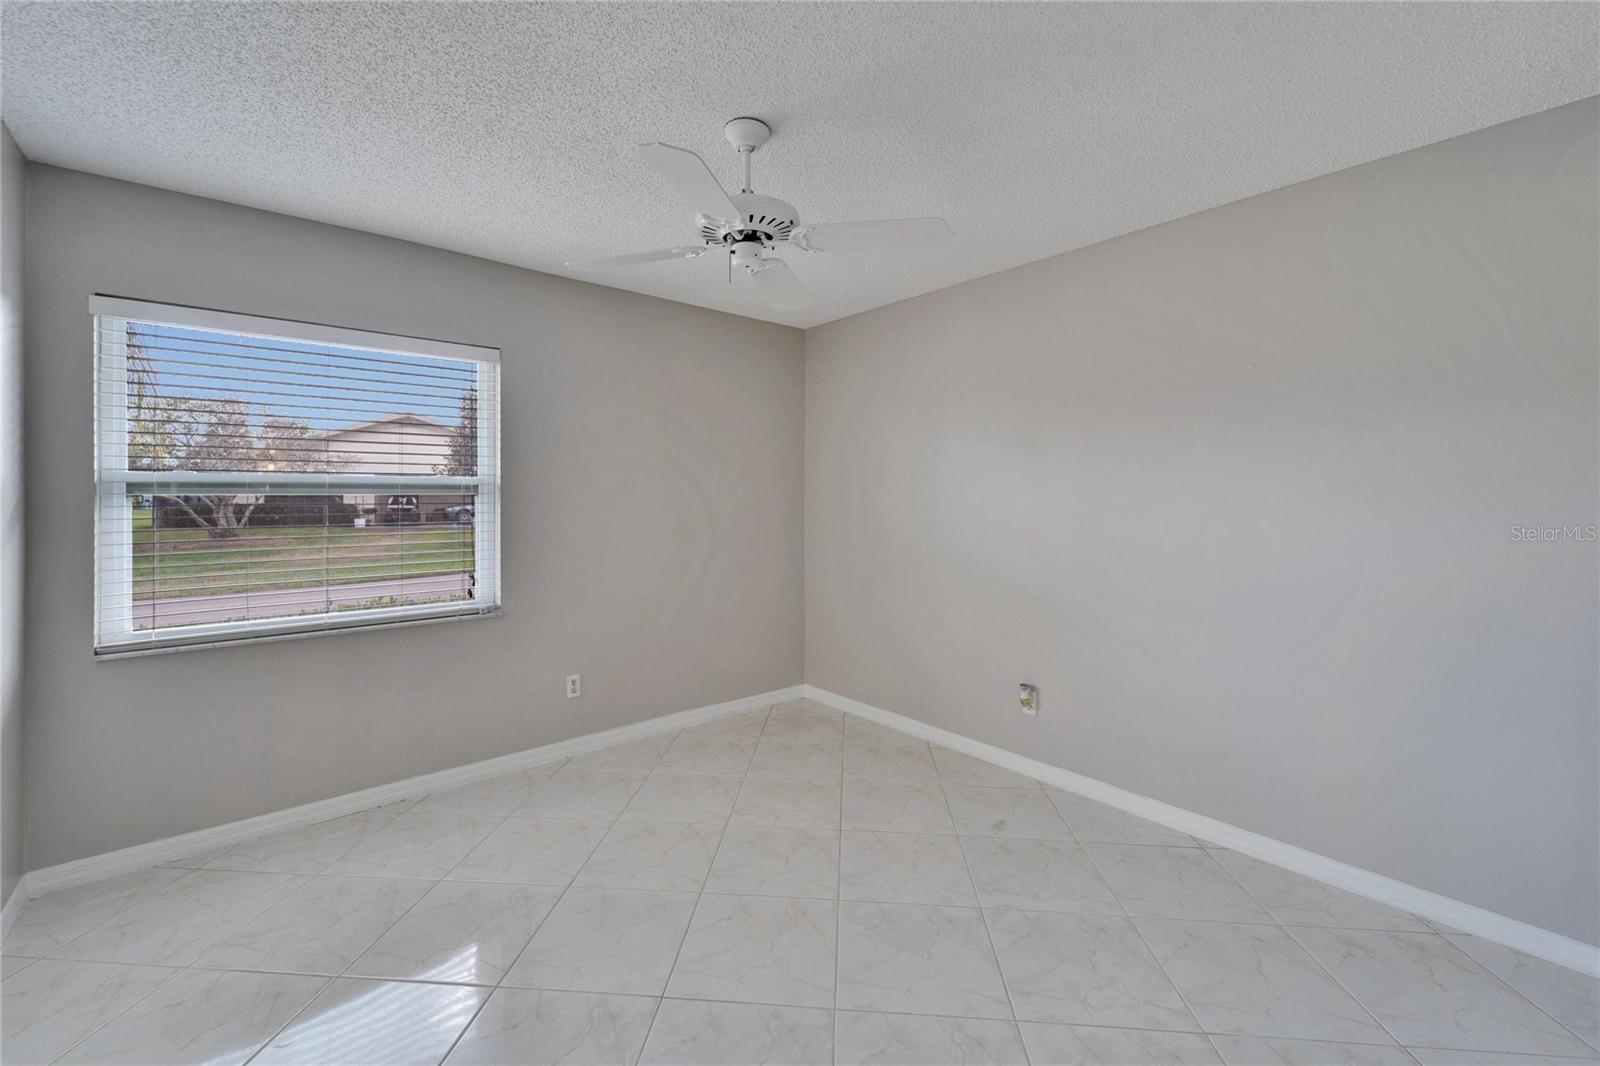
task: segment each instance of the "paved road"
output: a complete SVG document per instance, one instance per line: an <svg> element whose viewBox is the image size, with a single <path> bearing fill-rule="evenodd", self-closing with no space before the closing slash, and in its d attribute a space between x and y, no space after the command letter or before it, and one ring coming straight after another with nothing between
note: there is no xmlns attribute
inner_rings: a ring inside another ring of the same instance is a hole
<svg viewBox="0 0 1600 1066"><path fill-rule="evenodd" d="M341 585L177 598L155 601L139 601L134 604L134 626L139 629L166 626L281 617L358 604L381 598L403 596L410 602L454 599L467 589L471 575L467 573Z"/></svg>

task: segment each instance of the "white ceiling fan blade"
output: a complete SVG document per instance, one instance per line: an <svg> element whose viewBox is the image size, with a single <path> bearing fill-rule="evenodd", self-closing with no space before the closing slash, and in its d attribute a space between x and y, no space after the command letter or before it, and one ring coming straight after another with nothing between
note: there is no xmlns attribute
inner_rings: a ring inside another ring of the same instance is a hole
<svg viewBox="0 0 1600 1066"><path fill-rule="evenodd" d="M625 255L567 261L564 265L569 271L592 272L618 267L623 267L676 259L690 259L704 254L714 249L706 245L691 245Z"/></svg>
<svg viewBox="0 0 1600 1066"><path fill-rule="evenodd" d="M764 265L753 273L753 277L763 296L775 310L793 310L805 306L809 301L809 292L785 262L776 258L764 259Z"/></svg>
<svg viewBox="0 0 1600 1066"><path fill-rule="evenodd" d="M823 223L802 227L790 241L805 250L818 251L844 251L889 248L939 239L952 235L950 228L943 218L928 217L839 223Z"/></svg>
<svg viewBox="0 0 1600 1066"><path fill-rule="evenodd" d="M699 156L691 151L660 143L638 145L639 156L666 179L696 212L718 219L741 220L742 214Z"/></svg>

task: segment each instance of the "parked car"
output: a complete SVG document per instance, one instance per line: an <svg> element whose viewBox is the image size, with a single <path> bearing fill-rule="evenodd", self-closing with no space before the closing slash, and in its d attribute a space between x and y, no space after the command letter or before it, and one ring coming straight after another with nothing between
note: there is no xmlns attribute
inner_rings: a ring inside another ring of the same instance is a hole
<svg viewBox="0 0 1600 1066"><path fill-rule="evenodd" d="M422 516L417 497L412 495L392 495L387 497L386 502L377 515L378 521L385 524L416 524L421 522Z"/></svg>
<svg viewBox="0 0 1600 1066"><path fill-rule="evenodd" d="M446 506L440 509L440 514L445 520L464 525L471 525L474 520L474 508L472 504L456 504Z"/></svg>

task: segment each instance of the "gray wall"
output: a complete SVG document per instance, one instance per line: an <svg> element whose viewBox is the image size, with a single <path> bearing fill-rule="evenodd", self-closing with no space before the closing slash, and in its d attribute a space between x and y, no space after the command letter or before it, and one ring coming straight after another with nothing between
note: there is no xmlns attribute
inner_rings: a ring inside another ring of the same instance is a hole
<svg viewBox="0 0 1600 1066"><path fill-rule="evenodd" d="M1511 526L1589 524L1597 519L1597 102L1588 100L811 330L806 345L806 676L810 683L1594 943L1597 937L1597 544L1516 541ZM1043 712L1030 721L1014 711L1016 682L1039 684Z"/></svg>
<svg viewBox="0 0 1600 1066"><path fill-rule="evenodd" d="M525 271L416 245L53 168L30 166L28 220L28 592L27 862L32 869L684 709L796 684L802 679L803 338L799 331ZM86 300L93 291L498 346L503 349L503 618L103 662L91 661L91 333ZM563 699L563 675L583 673L583 697Z"/></svg>
<svg viewBox="0 0 1600 1066"><path fill-rule="evenodd" d="M23 870L23 803L22 758L23 687L22 620L24 563L23 442L23 348L22 344L23 214L26 164L7 130L0 124L0 901L8 899Z"/></svg>

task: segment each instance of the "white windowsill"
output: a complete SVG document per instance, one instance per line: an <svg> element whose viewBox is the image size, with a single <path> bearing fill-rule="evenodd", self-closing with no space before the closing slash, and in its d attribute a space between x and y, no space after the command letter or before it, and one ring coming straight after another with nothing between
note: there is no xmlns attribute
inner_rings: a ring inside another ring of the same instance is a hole
<svg viewBox="0 0 1600 1066"><path fill-rule="evenodd" d="M94 651L93 657L97 662L177 652L247 646L263 643L297 639L379 631L407 627L500 617L503 607L498 606L474 613L447 613L382 621L354 623L337 626L242 635L231 638L165 643L154 641L148 644L113 645Z"/></svg>

